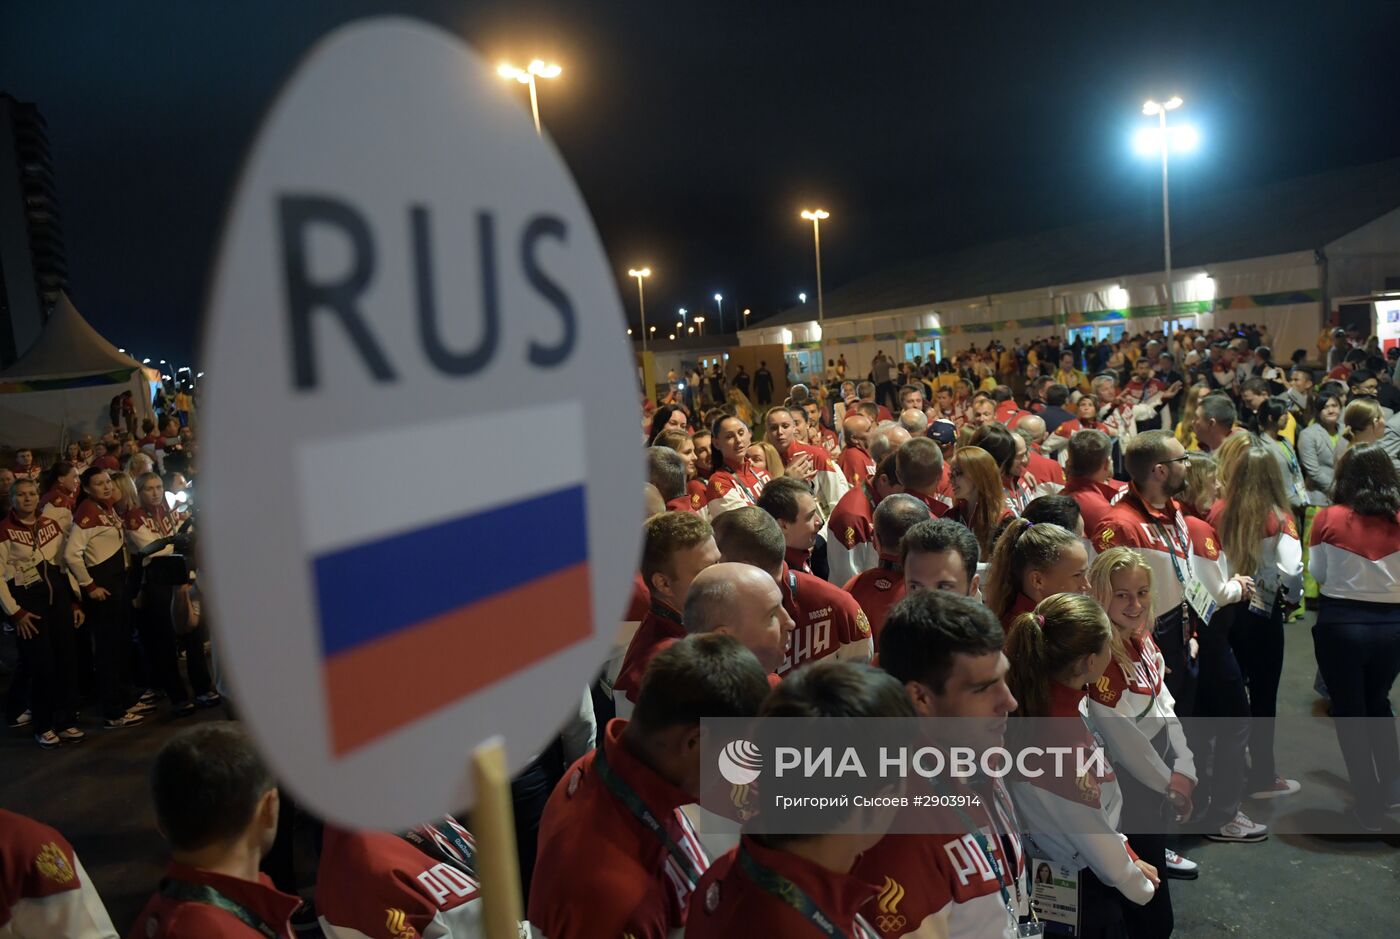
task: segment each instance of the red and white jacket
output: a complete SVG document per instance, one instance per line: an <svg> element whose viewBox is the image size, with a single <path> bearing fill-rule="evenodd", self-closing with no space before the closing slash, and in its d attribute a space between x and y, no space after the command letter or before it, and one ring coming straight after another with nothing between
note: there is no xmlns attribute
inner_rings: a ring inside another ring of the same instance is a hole
<svg viewBox="0 0 1400 939"><path fill-rule="evenodd" d="M1192 577L1192 539L1185 517L1174 500L1168 498L1162 510L1151 508L1139 495L1135 485L1130 485L1114 497L1110 508L1090 534L1090 542L1095 552L1100 553L1114 547L1129 547L1139 551L1152 569L1153 595L1155 612L1159 620L1181 606L1185 596L1184 583Z"/></svg>
<svg viewBox="0 0 1400 939"><path fill-rule="evenodd" d="M118 935L92 882L70 843L55 829L22 815L0 809L0 935L9 939L115 939Z"/></svg>
<svg viewBox="0 0 1400 939"><path fill-rule="evenodd" d="M710 863L695 830L679 807L696 802L694 797L675 787L632 754L621 739L627 722L616 718L608 723L601 747L575 761L550 795L540 821L537 860L530 885L528 919L536 935L554 939L591 939L629 934L639 939L661 939L683 928L694 884L663 842L614 795L597 770L597 754L602 751L612 772L634 792L687 858L687 865L702 875Z"/></svg>
<svg viewBox="0 0 1400 939"><path fill-rule="evenodd" d="M909 807L900 811L913 816L907 824L896 822L896 831L941 831L949 834L889 834L858 858L852 873L864 881L881 885L881 891L863 911L884 937L970 939L1004 936L1011 923L1000 889L1004 885L1018 915L1028 915L1029 897L1024 876L1026 860L1012 803L1000 779L989 780L976 791L958 779L943 780L947 795L978 799L963 811L980 827L978 832L968 832L966 823L949 807ZM1001 872L1001 887L975 836L981 833Z"/></svg>
<svg viewBox="0 0 1400 939"><path fill-rule="evenodd" d="M1056 738L1034 742L1046 752L1025 756L1026 770L1039 776L1012 777L1010 789L1031 854L1075 869L1090 868L1101 882L1118 890L1129 900L1142 906L1152 899L1155 889L1135 864L1136 856L1118 829L1123 800L1115 774L1105 758L1099 763L1089 756L1100 749L1082 719L1084 692L1050 681L1051 707L1047 717L1058 719L1035 736ZM1067 746L1072 752L1062 760L1058 773L1055 758L1047 751ZM1082 774L1074 775L1081 762L1086 768Z"/></svg>
<svg viewBox="0 0 1400 939"><path fill-rule="evenodd" d="M51 591L56 585L51 582L64 576L62 570L63 534L55 520L39 514L33 526L22 522L12 510L0 522L0 606L6 616L14 616L21 608L12 591L16 587L25 587L49 577Z"/></svg>
<svg viewBox="0 0 1400 939"><path fill-rule="evenodd" d="M866 616L870 627L872 648L878 650L879 635L889 611L893 605L905 596L906 590L903 571L896 558L882 558L879 567L864 572L850 579L843 587L844 591L852 596Z"/></svg>
<svg viewBox="0 0 1400 939"><path fill-rule="evenodd" d="M1111 506L1111 500L1126 488L1126 484L1112 480L1104 482L1098 482L1087 477L1067 477L1062 494L1070 496L1077 502L1086 533L1092 533Z"/></svg>
<svg viewBox="0 0 1400 939"><path fill-rule="evenodd" d="M26 479L38 482L43 471L37 463L31 462L27 467L23 467L16 465L11 469L17 481Z"/></svg>
<svg viewBox="0 0 1400 939"><path fill-rule="evenodd" d="M1258 569L1254 571L1231 570L1231 574L1241 574L1254 577L1259 587L1265 582L1270 582L1283 591L1285 602L1301 603L1303 582L1302 546L1295 522L1290 514L1280 518L1278 513L1272 512L1267 516L1264 537L1260 544L1260 556ZM1218 529L1219 520L1224 508L1224 502L1216 502L1208 516L1209 522Z"/></svg>
<svg viewBox="0 0 1400 939"><path fill-rule="evenodd" d="M327 823L324 830L322 851L317 875L316 902L320 924L328 939L420 939L477 939L483 934L480 886L467 864L433 856L401 837L384 832L370 831L349 832ZM448 818L466 844L473 845L472 837L456 820Z"/></svg>
<svg viewBox="0 0 1400 939"><path fill-rule="evenodd" d="M58 487L53 487L41 498L40 509L41 513L55 520L65 534L71 527L76 498Z"/></svg>
<svg viewBox="0 0 1400 939"><path fill-rule="evenodd" d="M783 677L793 669L832 656L839 660L869 663L874 653L870 625L864 612L852 596L834 585L815 576L791 570L785 563L779 583L784 607L796 624L789 638L786 659L775 673Z"/></svg>
<svg viewBox="0 0 1400 939"><path fill-rule="evenodd" d="M65 561L78 586L85 591L91 591L96 585L89 570L109 561L124 551L124 523L115 509L90 498L83 501L77 508L64 551Z"/></svg>
<svg viewBox="0 0 1400 939"><path fill-rule="evenodd" d="M1170 786L1190 798L1197 780L1193 756L1176 713L1174 699L1164 682L1165 672L1164 658L1150 635L1126 643L1131 664L1126 667L1117 661L1111 661L1102 677L1088 688L1086 701L1089 721L1106 745L1115 767L1126 772L1153 791L1165 794ZM1168 734L1173 762L1168 767L1151 743L1163 730Z"/></svg>
<svg viewBox="0 0 1400 939"><path fill-rule="evenodd" d="M828 577L833 584L844 584L857 575L878 565L878 556L873 543L874 524L873 515L877 502L871 483L864 482L855 486L844 495L833 510L827 522L828 537L827 541Z"/></svg>
<svg viewBox="0 0 1400 939"><path fill-rule="evenodd" d="M1309 569L1323 596L1338 599L1400 605L1400 517L1393 518L1359 514L1349 507L1334 505L1322 509L1313 520L1309 553Z"/></svg>
<svg viewBox="0 0 1400 939"><path fill-rule="evenodd" d="M766 472L755 469L746 463L742 469L735 471L726 465L716 470L709 479L706 492L706 512L711 523L726 511L754 504L770 478Z"/></svg>
<svg viewBox="0 0 1400 939"><path fill-rule="evenodd" d="M153 542L174 534L177 526L177 519L163 504L152 510L138 507L128 510L124 517L125 533L126 541L133 552L138 552ZM162 549L162 553L166 553L166 549Z"/></svg>
<svg viewBox="0 0 1400 939"><path fill-rule="evenodd" d="M810 480L816 500L823 516L829 516L834 508L851 487L841 469L833 463L824 447L793 442L786 453L780 451L780 455L785 465L800 452L808 455L815 470L815 474Z"/></svg>
<svg viewBox="0 0 1400 939"><path fill-rule="evenodd" d="M838 459L838 465L851 487L855 488L865 481L873 481L877 468L874 458L865 449L854 443L849 442Z"/></svg>

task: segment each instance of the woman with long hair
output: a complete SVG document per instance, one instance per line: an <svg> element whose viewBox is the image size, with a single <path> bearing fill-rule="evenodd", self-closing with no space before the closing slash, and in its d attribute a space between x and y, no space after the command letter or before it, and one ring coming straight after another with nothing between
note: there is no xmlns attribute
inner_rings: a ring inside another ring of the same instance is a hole
<svg viewBox="0 0 1400 939"><path fill-rule="evenodd" d="M684 431L688 431L688 414L683 406L672 404L660 406L652 415L647 440L652 442L664 430L670 429Z"/></svg>
<svg viewBox="0 0 1400 939"><path fill-rule="evenodd" d="M1144 859L1135 858L1118 829L1123 801L1117 776L1103 761L1091 758L1098 746L1080 714L1088 686L1101 680L1110 662L1112 626L1103 609L1091 596L1059 593L1016 617L1006 637L1005 653L1010 667L1005 680L1019 705L1008 725L1007 742L1013 750L1033 744L1040 748L1041 758L1023 755L1026 771L1014 777L1009 787L1032 854L1079 870L1079 936L1125 937L1124 901L1143 906L1152 900L1161 883L1160 871ZM1052 747L1069 749L1065 763L1085 767L1080 776L1067 778L1064 768L1057 773L1048 754ZM1018 718L1054 718L1050 721L1021 722Z"/></svg>
<svg viewBox="0 0 1400 939"><path fill-rule="evenodd" d="M752 426L755 419L755 409L745 394L737 388L731 386L726 393L727 403L732 406L736 415Z"/></svg>
<svg viewBox="0 0 1400 939"><path fill-rule="evenodd" d="M145 714L154 708L152 695L141 701L129 682L130 640L123 522L117 508L117 491L107 470L92 466L81 475L82 496L75 510L64 551L65 562L82 594L82 606L93 636L98 693L106 729L117 729L141 723Z"/></svg>
<svg viewBox="0 0 1400 939"><path fill-rule="evenodd" d="M945 517L961 523L971 530L985 555L990 554L998 525L1004 518L1014 515L1007 506L999 469L995 460L987 451L975 446L964 446L954 453L949 465L949 480L955 499L955 504Z"/></svg>
<svg viewBox="0 0 1400 939"><path fill-rule="evenodd" d="M750 445L747 452L748 464L757 471L765 471L771 480L785 475L785 468L781 456L773 445L764 440Z"/></svg>
<svg viewBox="0 0 1400 939"><path fill-rule="evenodd" d="M707 485L707 512L712 522L729 509L755 504L769 478L766 472L751 465L747 456L752 439L749 425L733 415L721 414L714 422L711 434L711 460L714 468Z"/></svg>
<svg viewBox="0 0 1400 939"><path fill-rule="evenodd" d="M1193 429L1196 412L1202 398L1209 393L1209 388L1203 384L1194 384L1186 391L1182 407L1181 417L1175 428L1175 436L1188 451L1196 451L1200 448Z"/></svg>
<svg viewBox="0 0 1400 939"><path fill-rule="evenodd" d="M1272 798L1298 792L1299 782L1279 776L1275 768L1273 723L1284 656L1284 608L1301 603L1302 583L1301 545L1273 447L1253 435L1238 434L1246 443L1226 442L1239 451L1221 449L1221 499L1212 509L1208 522L1216 529L1232 574L1254 577L1256 588L1248 609L1238 615L1229 638L1249 690L1250 712L1257 719L1248 743L1252 762L1246 790L1255 798Z"/></svg>
<svg viewBox="0 0 1400 939"><path fill-rule="evenodd" d="M1187 471L1184 490L1174 497L1184 515L1204 520L1219 497L1220 489L1217 476L1217 462L1213 455L1200 451L1188 451Z"/></svg>
<svg viewBox="0 0 1400 939"><path fill-rule="evenodd" d="M1083 541L1072 532L1056 524L1034 522L1017 518L1010 521L996 543L982 586L985 603L1007 627L1018 614L1034 608L1041 600L1058 593L1087 593L1088 552Z"/></svg>
<svg viewBox="0 0 1400 939"><path fill-rule="evenodd" d="M1141 554L1127 547L1114 547L1096 557L1088 575L1093 595L1106 612L1113 628L1109 642L1112 660L1101 679L1087 688L1087 717L1108 748L1124 798L1122 828L1139 856L1161 870L1167 870L1169 855L1165 836L1167 824L1190 817L1197 775L1192 753L1165 680L1165 659L1153 640L1152 568ZM1124 908L1131 936L1169 936L1173 925L1170 895L1164 882L1148 906ZM1174 855L1178 867L1191 866Z"/></svg>
<svg viewBox="0 0 1400 939"><path fill-rule="evenodd" d="M1350 449L1337 464L1331 506L1320 510L1312 525L1309 566L1321 592L1318 616L1312 631L1316 659L1332 698L1331 713L1355 802L1352 813L1366 831L1379 831L1386 808L1400 801L1400 747L1388 695L1400 671L1400 477L1389 455L1377 444L1362 444Z"/></svg>
<svg viewBox="0 0 1400 939"><path fill-rule="evenodd" d="M997 463L1007 504L1013 513L1019 515L1036 494L1037 479L1027 474L1029 462L1029 448L1024 438L999 424L988 424L976 429L970 439L972 445L987 451Z"/></svg>

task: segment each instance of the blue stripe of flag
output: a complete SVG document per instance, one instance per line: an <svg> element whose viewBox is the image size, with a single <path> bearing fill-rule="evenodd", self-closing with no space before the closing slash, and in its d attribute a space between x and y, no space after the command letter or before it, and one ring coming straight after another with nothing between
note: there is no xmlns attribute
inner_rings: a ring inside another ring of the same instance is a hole
<svg viewBox="0 0 1400 939"><path fill-rule="evenodd" d="M585 488L581 485L314 557L312 563L324 655L330 656L587 560ZM530 627L527 623L501 623L502 630Z"/></svg>

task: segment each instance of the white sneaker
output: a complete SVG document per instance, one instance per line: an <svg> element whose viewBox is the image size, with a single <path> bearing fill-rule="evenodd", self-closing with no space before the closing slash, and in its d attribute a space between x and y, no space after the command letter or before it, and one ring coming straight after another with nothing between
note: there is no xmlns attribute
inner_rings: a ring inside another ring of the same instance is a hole
<svg viewBox="0 0 1400 939"><path fill-rule="evenodd" d="M1249 798L1256 799L1270 799L1290 795L1299 791L1301 787L1299 781L1276 776L1272 785L1265 789L1251 793Z"/></svg>
<svg viewBox="0 0 1400 939"><path fill-rule="evenodd" d="M18 729L29 725L32 721L32 711L27 709L20 714L11 722L9 726L14 729Z"/></svg>
<svg viewBox="0 0 1400 939"><path fill-rule="evenodd" d="M1220 828L1218 832L1206 834L1209 840L1223 842L1248 843L1262 842L1268 837L1268 826L1254 822L1241 812L1237 812L1233 819Z"/></svg>
<svg viewBox="0 0 1400 939"><path fill-rule="evenodd" d="M1199 874L1199 864L1167 848L1165 853L1168 876L1175 879L1196 879Z"/></svg>

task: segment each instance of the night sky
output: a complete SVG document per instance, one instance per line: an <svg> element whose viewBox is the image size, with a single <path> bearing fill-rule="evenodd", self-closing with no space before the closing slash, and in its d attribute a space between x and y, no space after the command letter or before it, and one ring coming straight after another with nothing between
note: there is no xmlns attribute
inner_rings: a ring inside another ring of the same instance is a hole
<svg viewBox="0 0 1400 939"><path fill-rule="evenodd" d="M376 12L412 13L456 31L491 61L546 58L564 65L564 78L540 86L544 122L570 166L603 234L630 317L637 316L628 266L649 262L648 310L713 310L713 293L724 293L728 323L736 307L752 307L756 321L813 292L811 229L796 216L801 206L821 204L834 215L822 228L827 289L884 266L954 246L1109 215L1133 214L1158 225L1160 171L1128 146L1145 98L1180 94L1203 139L1197 154L1173 160L1173 211L1222 190L1400 155L1400 80L1392 64L1400 7L1393 3L1006 4L557 2L388 3L188 2L86 4L12 1L0 5L0 90L39 104L48 120L75 303L109 339L142 355L190 361L225 199L263 110L302 52L330 26ZM529 109L525 87L502 81L501 91Z"/></svg>

